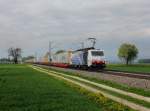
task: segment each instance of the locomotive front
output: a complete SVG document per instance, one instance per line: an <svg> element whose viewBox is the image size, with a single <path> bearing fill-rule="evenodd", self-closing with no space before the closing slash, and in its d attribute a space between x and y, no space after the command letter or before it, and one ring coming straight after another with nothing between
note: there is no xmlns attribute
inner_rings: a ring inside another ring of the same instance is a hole
<svg viewBox="0 0 150 111"><path fill-rule="evenodd" d="M88 67L97 68L101 68L102 69L106 67L105 61L104 52L103 50L98 50L92 49L94 50L88 50Z"/></svg>

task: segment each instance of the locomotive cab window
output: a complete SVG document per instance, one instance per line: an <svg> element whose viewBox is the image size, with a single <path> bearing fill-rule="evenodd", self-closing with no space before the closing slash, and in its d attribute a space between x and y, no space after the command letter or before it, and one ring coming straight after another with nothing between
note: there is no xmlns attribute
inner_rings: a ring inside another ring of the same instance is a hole
<svg viewBox="0 0 150 111"><path fill-rule="evenodd" d="M94 56L104 56L104 55L103 51L91 51L93 57Z"/></svg>

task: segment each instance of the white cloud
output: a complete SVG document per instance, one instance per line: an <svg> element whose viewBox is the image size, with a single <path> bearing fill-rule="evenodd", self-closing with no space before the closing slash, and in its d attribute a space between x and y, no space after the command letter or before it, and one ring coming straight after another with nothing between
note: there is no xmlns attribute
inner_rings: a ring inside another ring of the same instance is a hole
<svg viewBox="0 0 150 111"><path fill-rule="evenodd" d="M144 41L150 41L150 30L150 21L149 23L150 15L150 1L148 0L104 0L43 0L0 0L0 47L3 51L2 52L11 46L15 46L22 47L25 51L24 53L28 54L35 53L34 51L39 51L40 54L47 50L48 42L50 40L60 43L61 41L63 47L66 48L71 47L76 48L80 46L71 44L79 44L78 42L82 41L89 37L97 37L98 41L97 47L104 48L108 57L110 53L114 53L111 57L114 57L115 53L115 51L122 42L132 42L138 45L142 51L141 57L150 56L150 53L147 53L146 47L150 44Z"/></svg>

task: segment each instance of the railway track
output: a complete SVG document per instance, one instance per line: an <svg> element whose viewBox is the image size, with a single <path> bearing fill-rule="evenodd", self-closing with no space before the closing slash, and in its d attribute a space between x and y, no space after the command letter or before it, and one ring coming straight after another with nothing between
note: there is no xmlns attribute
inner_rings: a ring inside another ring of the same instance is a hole
<svg viewBox="0 0 150 111"><path fill-rule="evenodd" d="M113 75L118 76L131 77L132 78L145 79L150 80L150 74L146 73L134 73L124 72L112 70L95 70L91 69L87 71L100 73ZM72 69L86 71L88 70L80 69L70 68Z"/></svg>
<svg viewBox="0 0 150 111"><path fill-rule="evenodd" d="M150 74L148 73L134 73L124 72L112 70L98 70L88 69L88 70L76 68L68 68L70 69L83 71L94 72L99 73L108 74L116 76L120 76L133 78L144 79L150 80ZM42 65L45 66L49 67L49 65Z"/></svg>
<svg viewBox="0 0 150 111"><path fill-rule="evenodd" d="M142 73L131 73L127 72L115 71L109 70L106 70L102 71L98 71L106 74L116 75L121 76L122 76L135 78L142 79L146 79L150 80L150 74Z"/></svg>

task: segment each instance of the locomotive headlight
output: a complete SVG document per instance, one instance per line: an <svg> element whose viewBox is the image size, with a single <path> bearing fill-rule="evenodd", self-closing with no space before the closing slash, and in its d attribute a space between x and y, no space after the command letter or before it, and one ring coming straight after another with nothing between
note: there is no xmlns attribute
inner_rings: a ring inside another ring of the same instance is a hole
<svg viewBox="0 0 150 111"><path fill-rule="evenodd" d="M92 60L92 64L105 64L105 61L99 60Z"/></svg>

